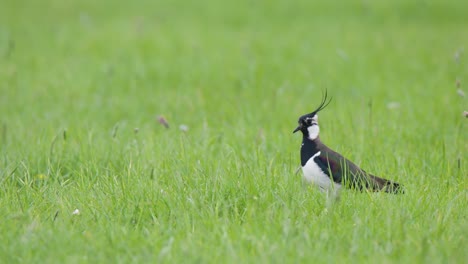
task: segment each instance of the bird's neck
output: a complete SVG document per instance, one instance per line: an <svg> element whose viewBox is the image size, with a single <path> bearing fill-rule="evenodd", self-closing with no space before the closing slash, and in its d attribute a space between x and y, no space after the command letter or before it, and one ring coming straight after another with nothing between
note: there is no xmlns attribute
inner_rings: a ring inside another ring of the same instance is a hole
<svg viewBox="0 0 468 264"><path fill-rule="evenodd" d="M303 135L303 137L301 149L301 165L304 166L311 157L321 150L319 148L322 144L318 135L315 139L311 140L308 136L309 135Z"/></svg>

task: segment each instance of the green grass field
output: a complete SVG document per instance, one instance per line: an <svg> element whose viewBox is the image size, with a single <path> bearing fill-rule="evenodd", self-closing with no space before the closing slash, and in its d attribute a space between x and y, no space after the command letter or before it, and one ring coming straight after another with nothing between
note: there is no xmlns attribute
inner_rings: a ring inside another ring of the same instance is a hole
<svg viewBox="0 0 468 264"><path fill-rule="evenodd" d="M468 1L347 1L342 3L303 1L22 1L2 1L0 13L0 263L465 263L468 259L468 120L461 115L468 107L468 98L457 95L457 84L468 94ZM327 208L325 196L312 186L304 185L301 174L294 174L299 165L300 136L292 133L299 116L316 108L326 88L334 100L320 115L322 141L374 174L403 183L407 192L403 195L343 191L340 201ZM171 127L166 130L156 119L163 114ZM178 128L181 124L189 127L185 133Z"/></svg>

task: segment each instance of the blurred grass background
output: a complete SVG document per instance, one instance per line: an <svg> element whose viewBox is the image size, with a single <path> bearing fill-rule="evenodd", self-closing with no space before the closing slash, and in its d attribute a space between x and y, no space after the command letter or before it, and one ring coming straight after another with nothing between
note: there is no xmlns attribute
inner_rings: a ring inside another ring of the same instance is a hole
<svg viewBox="0 0 468 264"><path fill-rule="evenodd" d="M468 108L466 98L457 95L457 88L466 92L468 27L468 4L464 1L347 1L340 3L325 1L48 1L3 1L0 10L0 122L1 126L0 205L3 220L0 229L6 242L0 249L0 258L6 262L240 262L375 262L423 262L458 263L466 259L467 209L467 144L466 122L461 113ZM404 196L369 195L344 192L342 201L331 210L325 208L323 194L302 185L301 176L293 174L299 163L300 137L291 133L299 116L314 109L326 88L334 101L320 116L322 141L377 175L402 182L408 190ZM167 131L157 121L158 115L165 115L171 127ZM179 130L179 125L189 126L186 133ZM71 214L76 208L82 213L78 216Z"/></svg>

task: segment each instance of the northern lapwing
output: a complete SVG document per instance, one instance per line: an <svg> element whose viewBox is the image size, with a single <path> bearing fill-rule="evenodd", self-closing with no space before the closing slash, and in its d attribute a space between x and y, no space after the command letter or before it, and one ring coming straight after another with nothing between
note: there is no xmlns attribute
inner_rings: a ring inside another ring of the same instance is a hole
<svg viewBox="0 0 468 264"><path fill-rule="evenodd" d="M300 117L298 121L298 126L293 132L301 131L303 136L301 150L301 164L304 178L307 182L311 182L318 186L322 191L328 191L333 190L335 194L343 187L360 190L379 191L384 191L388 193L402 193L403 190L400 184L375 176L363 170L346 158L331 149L321 142L319 135L318 112L324 109L331 101L331 99L327 101L327 93L326 91L321 103L317 109L310 113Z"/></svg>

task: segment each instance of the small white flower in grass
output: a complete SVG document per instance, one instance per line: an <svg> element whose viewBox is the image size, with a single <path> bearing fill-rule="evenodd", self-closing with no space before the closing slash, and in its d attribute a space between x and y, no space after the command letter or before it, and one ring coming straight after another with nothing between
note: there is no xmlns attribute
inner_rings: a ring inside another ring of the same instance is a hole
<svg viewBox="0 0 468 264"><path fill-rule="evenodd" d="M456 63L459 63L461 55L463 51L464 50L460 49L456 51L454 55L454 59Z"/></svg>
<svg viewBox="0 0 468 264"><path fill-rule="evenodd" d="M195 204L193 199L189 197L188 196L187 201L191 204Z"/></svg>
<svg viewBox="0 0 468 264"><path fill-rule="evenodd" d="M387 104L387 108L390 109L398 109L400 107L400 103L398 102L390 102Z"/></svg>
<svg viewBox="0 0 468 264"><path fill-rule="evenodd" d="M72 213L72 215L80 215L80 213L79 209L75 209Z"/></svg>
<svg viewBox="0 0 468 264"><path fill-rule="evenodd" d="M336 52L339 57L344 60L348 60L349 58L348 54L343 50L341 49L337 49Z"/></svg>
<svg viewBox="0 0 468 264"><path fill-rule="evenodd" d="M179 126L179 129L184 132L187 132L189 128L187 125L182 124L182 125Z"/></svg>
<svg viewBox="0 0 468 264"><path fill-rule="evenodd" d="M463 114L464 117L467 118L468 118L468 111L464 111Z"/></svg>
<svg viewBox="0 0 468 264"><path fill-rule="evenodd" d="M461 97L465 97L465 92L461 89L457 89L457 94Z"/></svg>

